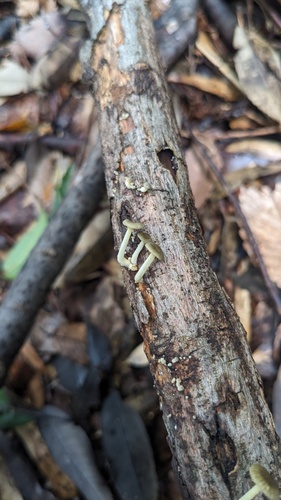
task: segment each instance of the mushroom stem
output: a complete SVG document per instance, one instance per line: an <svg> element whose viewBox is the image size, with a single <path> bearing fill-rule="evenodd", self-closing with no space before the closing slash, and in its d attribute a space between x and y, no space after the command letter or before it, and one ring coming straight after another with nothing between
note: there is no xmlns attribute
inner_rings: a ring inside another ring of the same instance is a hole
<svg viewBox="0 0 281 500"><path fill-rule="evenodd" d="M143 263L142 265L135 276L135 283L136 283L140 282L143 277L143 276L150 266L154 260L156 256L151 253Z"/></svg>
<svg viewBox="0 0 281 500"><path fill-rule="evenodd" d="M128 227L127 228L127 229L122 242L119 250L117 256L117 260L120 265L123 266L129 267L130 265L130 261L124 256L126 248L130 239L130 237L132 233L132 229Z"/></svg>
<svg viewBox="0 0 281 500"><path fill-rule="evenodd" d="M261 490L259 486L260 485L254 485L249 491L242 496L239 500L252 500Z"/></svg>
<svg viewBox="0 0 281 500"><path fill-rule="evenodd" d="M279 500L279 489L277 483L269 472L262 465L258 464L252 464L249 470L251 479L255 484L247 493L242 496L239 500L251 500L260 492L264 494L267 499L272 500Z"/></svg>
<svg viewBox="0 0 281 500"><path fill-rule="evenodd" d="M130 267L130 260L128 260L125 256L125 251L133 230L139 230L143 228L143 227L142 223L130 221L129 219L124 219L123 224L127 229L120 247L119 251L117 255L117 260L121 266ZM132 270L136 270L136 266L132 266L131 268Z"/></svg>
<svg viewBox="0 0 281 500"><path fill-rule="evenodd" d="M139 232L141 233L138 233L138 237L140 240L140 242L136 248L130 260L131 260L130 269L131 269L135 268L137 264L137 260L140 253L144 247L147 242L150 241L150 237L148 233L143 232Z"/></svg>
<svg viewBox="0 0 281 500"><path fill-rule="evenodd" d="M145 244L145 243L141 241L138 245L133 254L130 260L131 260L130 269L134 266L136 266L138 257Z"/></svg>

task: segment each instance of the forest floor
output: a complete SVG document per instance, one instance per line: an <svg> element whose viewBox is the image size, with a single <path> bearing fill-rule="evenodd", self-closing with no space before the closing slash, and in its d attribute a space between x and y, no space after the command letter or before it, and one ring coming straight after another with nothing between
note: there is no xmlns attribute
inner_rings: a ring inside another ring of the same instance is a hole
<svg viewBox="0 0 281 500"><path fill-rule="evenodd" d="M101 203L53 285L9 371L5 387L0 390L0 496L4 499L24 499L125 498L126 487L137 498L168 500L180 500L181 496L171 467L171 455L149 367L123 286L121 266L117 263L110 223L109 203L104 192ZM277 431L281 436L281 329L278 325L281 314L281 55L281 1L204 1L199 9L196 1L190 2L188 16L184 18L181 1L150 0L149 6L154 22L160 57L165 68L193 192L212 267L230 298L243 323L274 419ZM95 103L83 79L78 50L87 36L85 19L76 0L7 0L1 3L0 22L0 257L1 264L0 293L2 300L47 226L50 219L75 181L88 154L97 141Z"/></svg>

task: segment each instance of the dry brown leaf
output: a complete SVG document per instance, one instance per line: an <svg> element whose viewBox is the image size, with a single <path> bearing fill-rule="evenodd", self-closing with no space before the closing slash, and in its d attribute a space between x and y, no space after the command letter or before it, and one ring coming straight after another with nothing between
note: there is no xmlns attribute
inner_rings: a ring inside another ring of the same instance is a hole
<svg viewBox="0 0 281 500"><path fill-rule="evenodd" d="M16 13L19 18L23 18L27 19L32 18L38 14L40 7L40 0L21 0L16 3Z"/></svg>
<svg viewBox="0 0 281 500"><path fill-rule="evenodd" d="M40 101L38 96L33 93L26 95L21 95L16 98L8 99L2 105L0 108L0 131L11 132L22 132L28 130L33 130L37 128L39 124L40 110Z"/></svg>
<svg viewBox="0 0 281 500"><path fill-rule="evenodd" d="M281 124L281 82L259 58L255 53L249 39L248 35L242 27L237 26L234 33L234 46L237 50L234 60L236 70L242 90L251 102L258 108L268 116Z"/></svg>
<svg viewBox="0 0 281 500"><path fill-rule="evenodd" d="M74 250L71 257L65 267L57 278L54 284L55 289L61 287L65 281L75 283L84 281L90 274L101 266L108 251L104 244L97 248L96 247L99 241L110 229L110 216L109 209L107 208L96 215L82 233Z"/></svg>
<svg viewBox="0 0 281 500"><path fill-rule="evenodd" d="M47 211L51 209L55 198L55 187L59 185L65 173L70 165L70 159L62 154L61 152L55 150L51 151L46 148L39 142L34 142L30 147L26 156L26 160L28 172L28 184L29 188L28 193L30 196L28 200L35 204L35 207L39 203L40 207L44 207Z"/></svg>
<svg viewBox="0 0 281 500"><path fill-rule="evenodd" d="M196 42L196 47L201 53L203 55L216 67L217 67L222 74L239 90L241 90L239 82L235 74L230 67L220 56L217 52L215 47L211 40L205 32L199 31L198 36Z"/></svg>
<svg viewBox="0 0 281 500"><path fill-rule="evenodd" d="M22 496L16 487L16 486L13 479L10 474L1 455L0 456L0 496L1 500L23 500Z"/></svg>
<svg viewBox="0 0 281 500"><path fill-rule="evenodd" d="M249 290L240 288L241 287L236 286L235 290L234 299L234 303L235 309L246 331L248 343L251 339L251 322L252 318L251 313L251 295Z"/></svg>
<svg viewBox="0 0 281 500"><path fill-rule="evenodd" d="M42 310L37 317L31 333L31 340L37 351L46 359L53 355L58 354L68 357L77 362L83 364L87 363L88 359L86 343L86 327L85 323L69 323L61 313L57 312L48 313Z"/></svg>
<svg viewBox="0 0 281 500"><path fill-rule="evenodd" d="M44 372L44 381L41 373L37 372L34 375L30 380L27 387L25 391L25 396L28 400L30 405L34 408L39 409L43 407L45 403L45 385L47 378L47 371L45 367Z"/></svg>
<svg viewBox="0 0 281 500"><path fill-rule="evenodd" d="M177 72L173 72L168 75L168 82L173 83L178 83L192 86L204 92L210 93L226 101L234 101L238 99L241 94L230 82L222 80L221 78L211 77L195 73L189 75L187 74L181 74Z"/></svg>
<svg viewBox="0 0 281 500"><path fill-rule="evenodd" d="M255 128L255 123L251 119L246 116L241 116L237 118L230 119L228 124L230 129L233 130L251 130Z"/></svg>
<svg viewBox="0 0 281 500"><path fill-rule="evenodd" d="M109 340L112 348L113 355L116 356L117 354L119 357L125 344L126 349L132 347L130 343L132 339L128 338L124 339L126 328L126 317L124 311L124 305L120 303L121 287L115 284L112 278L107 277L99 282L91 301L90 308L85 307L84 316L89 317L91 322L96 325ZM119 296L119 302L116 300Z"/></svg>
<svg viewBox="0 0 281 500"><path fill-rule="evenodd" d="M276 163L272 163L267 166L254 166L251 162L248 167L237 170L231 171L226 173L224 177L228 187L228 190L232 192L238 189L242 185L249 182L269 175L281 173L281 161ZM217 200L223 198L227 196L227 192L222 185L217 183L211 195L211 200Z"/></svg>
<svg viewBox="0 0 281 500"><path fill-rule="evenodd" d="M34 464L39 470L43 477L50 483L50 487L60 498L65 499L73 498L77 493L76 487L68 477L61 470L52 457L43 439L37 426L33 421L23 426L17 427L17 433Z"/></svg>
<svg viewBox="0 0 281 500"><path fill-rule="evenodd" d="M213 183L208 176L208 169L204 168L203 161L199 162L198 158L192 148L186 149L185 156L186 162L188 166L190 184L195 200L195 204L197 209L203 206L206 201L210 196L213 188Z"/></svg>
<svg viewBox="0 0 281 500"><path fill-rule="evenodd" d="M43 362L31 344L29 340L24 343L18 354L14 360L8 374L8 384L15 389L25 389L36 372L39 374L45 371L45 366Z"/></svg>
<svg viewBox="0 0 281 500"><path fill-rule="evenodd" d="M258 245L261 254L267 268L268 273L272 281L281 287L281 256L279 250L281 246L281 182L278 182L273 192L269 187L264 186L260 189L253 187L241 187L239 195L239 199L243 213L247 219L249 225ZM241 237L245 239L245 233L241 230ZM251 252L247 243L246 248L249 254Z"/></svg>
<svg viewBox="0 0 281 500"><path fill-rule="evenodd" d="M272 161L277 161L281 159L281 143L278 141L269 140L258 138L253 139L249 139L234 141L229 144L225 147L225 152L233 154L250 153L258 155L263 157Z"/></svg>
<svg viewBox="0 0 281 500"><path fill-rule="evenodd" d="M1 202L18 189L25 183L26 179L26 164L22 161L18 161L11 169L0 177L1 182L0 187L0 202Z"/></svg>

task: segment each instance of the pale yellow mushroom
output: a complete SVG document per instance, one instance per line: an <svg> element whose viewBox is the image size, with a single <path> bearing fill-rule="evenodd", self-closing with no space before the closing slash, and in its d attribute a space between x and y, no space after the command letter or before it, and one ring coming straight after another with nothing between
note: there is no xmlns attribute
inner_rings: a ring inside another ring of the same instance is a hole
<svg viewBox="0 0 281 500"><path fill-rule="evenodd" d="M139 255L141 251L144 247L147 242L151 241L150 235L148 233L144 232L139 232L138 235L139 240L140 238L140 242L136 248L130 260L131 264L130 265L130 269L131 269L137 265L137 260Z"/></svg>
<svg viewBox="0 0 281 500"><path fill-rule="evenodd" d="M164 256L162 251L158 245L150 241L145 244L145 246L150 253L150 254L144 262L140 268L135 276L135 283L136 283L140 282L143 277L143 276L150 266L154 260L156 258L160 260L163 260Z"/></svg>
<svg viewBox="0 0 281 500"><path fill-rule="evenodd" d="M132 233L135 230L139 230L143 228L143 224L137 222L133 222L127 219L123 220L123 224L127 229L120 247L119 251L117 255L117 260L121 266L130 267L130 263L129 259L125 258L125 251Z"/></svg>
<svg viewBox="0 0 281 500"><path fill-rule="evenodd" d="M277 483L272 476L264 467L259 464L253 464L249 470L251 478L255 484L249 491L242 496L239 500L252 500L257 494L262 493L270 500L279 500L279 491Z"/></svg>

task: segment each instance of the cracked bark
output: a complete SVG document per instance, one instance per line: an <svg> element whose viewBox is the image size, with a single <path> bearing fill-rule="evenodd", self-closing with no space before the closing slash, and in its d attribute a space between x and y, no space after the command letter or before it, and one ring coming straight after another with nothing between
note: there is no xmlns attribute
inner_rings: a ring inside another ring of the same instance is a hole
<svg viewBox="0 0 281 500"><path fill-rule="evenodd" d="M92 84L99 109L100 130L108 195L111 203L112 220L116 249L120 247L125 231L122 221L126 218L143 223L144 229L161 248L165 255L163 263L154 261L141 284L134 284L134 272L124 268L124 281L138 327L144 339L146 353L159 397L173 458L173 463L184 499L238 499L251 485L248 473L249 465L259 461L278 478L280 474L280 444L275 432L272 417L264 399L261 380L257 373L241 323L210 267L188 180L188 172L182 155L178 133L163 72L159 66L150 18L141 0L108 1L80 0L84 10L88 15L92 40L91 63ZM131 255L138 241L131 240L127 255ZM142 251L139 264L146 258L147 253ZM145 185L151 188L145 192L138 191Z"/></svg>

